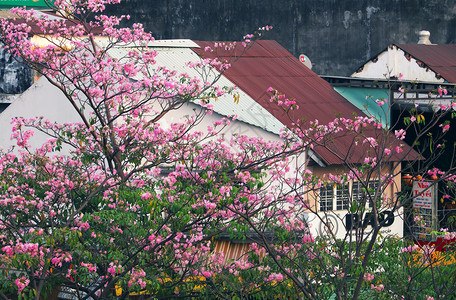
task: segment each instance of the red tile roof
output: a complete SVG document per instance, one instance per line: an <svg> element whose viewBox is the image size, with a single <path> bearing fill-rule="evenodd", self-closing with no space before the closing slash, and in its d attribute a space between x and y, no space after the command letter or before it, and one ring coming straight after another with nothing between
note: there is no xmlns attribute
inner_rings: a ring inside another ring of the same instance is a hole
<svg viewBox="0 0 456 300"><path fill-rule="evenodd" d="M438 44L434 45L414 44L396 44L397 47L401 49L405 52L409 54L417 60L422 62L426 65L433 71L441 76L447 81L451 83L456 83L456 44Z"/></svg>
<svg viewBox="0 0 456 300"><path fill-rule="evenodd" d="M318 120L320 124L326 124L332 121L338 116L350 118L355 114L363 117L363 113L333 89L330 84L309 69L283 47L275 41L262 40L257 42L237 59L224 74L227 78L266 109L287 127L292 127L293 121L304 118L308 121ZM361 162L364 158L366 150L361 147L353 147L353 137L347 136L339 136L332 143L335 151L348 156L348 162ZM289 116L275 104L270 102L270 96L267 92L268 87L273 87L290 98L294 98L300 108ZM327 165L340 164L341 160L327 150L315 148L314 150ZM207 46L213 47L214 42L208 42L194 41L202 48L192 48L196 53L204 57L216 56L202 50ZM233 57L233 50L226 53L217 52L217 57ZM242 52L241 47L237 47L234 52L236 56ZM373 131L370 136L377 135Z"/></svg>

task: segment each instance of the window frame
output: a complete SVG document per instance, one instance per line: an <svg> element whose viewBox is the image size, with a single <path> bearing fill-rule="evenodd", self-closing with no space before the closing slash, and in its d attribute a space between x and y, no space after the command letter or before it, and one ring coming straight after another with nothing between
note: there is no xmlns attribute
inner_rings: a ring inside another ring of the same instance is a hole
<svg viewBox="0 0 456 300"><path fill-rule="evenodd" d="M363 196L362 185L361 181L351 181L346 184L328 184L324 186L320 187L319 192L317 197L318 209L319 212L334 211L340 211L349 210L349 205L350 201L358 201ZM378 187L378 180L372 180L367 182L368 188L376 190ZM366 201L366 208L371 208L370 201ZM323 203L321 196L324 192L324 199ZM331 195L332 200L330 201L328 200ZM344 192L340 192L341 189ZM383 193L380 195L383 196Z"/></svg>
<svg viewBox="0 0 456 300"><path fill-rule="evenodd" d="M322 187L320 187L319 192L318 199L319 207L319 211L333 211L334 209L334 186L328 184ZM322 198L322 193L324 196L323 200Z"/></svg>

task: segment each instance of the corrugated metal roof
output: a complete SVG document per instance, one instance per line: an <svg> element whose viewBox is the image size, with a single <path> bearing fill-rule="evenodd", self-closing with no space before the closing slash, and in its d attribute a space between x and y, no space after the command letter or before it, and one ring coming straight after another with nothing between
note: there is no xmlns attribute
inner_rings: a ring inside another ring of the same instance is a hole
<svg viewBox="0 0 456 300"><path fill-rule="evenodd" d="M309 121L318 120L320 124L326 124L334 120L338 116L350 118L355 114L363 117L364 113L353 105L338 93L324 80L305 66L295 57L275 41L258 41L244 54L238 58L224 74L226 77L254 99L285 125L291 127L294 121L303 118ZM361 162L364 158L366 150L361 147L353 147L353 136L341 135L333 140L334 151L346 157L351 162ZM288 115L275 104L269 101L270 97L266 91L268 87L272 87L283 93L289 98L294 98L300 109ZM319 147L314 149L327 165L340 164L342 160L328 150ZM198 41L199 49L194 49L198 54L208 56L212 55L202 50L207 46L213 46L213 42L202 42ZM227 57L231 54L218 53L218 55ZM377 134L372 131L372 136Z"/></svg>
<svg viewBox="0 0 456 300"><path fill-rule="evenodd" d="M267 109L285 125L290 127L292 122L284 112L269 101L271 96L266 92L268 88L272 87L285 94L289 98L295 99L301 110L293 116L310 120L318 119L322 123L332 121L337 114L346 117L350 117L355 113L359 115L364 114L338 93L324 80L315 73L306 67L295 57L275 41L258 41L240 57L232 65L224 74L227 78ZM197 42L201 48L193 50L201 55L208 55L201 50L214 44L210 42Z"/></svg>
<svg viewBox="0 0 456 300"><path fill-rule="evenodd" d="M187 39L175 39L171 40L155 40L148 43L148 47L171 47L184 48L195 47L199 47L194 41Z"/></svg>
<svg viewBox="0 0 456 300"><path fill-rule="evenodd" d="M270 112L259 104L250 96L241 90L238 90L233 93L239 94L239 100L235 103L232 95L225 95L215 100L210 100L215 112L227 116L237 115L237 119L276 134L284 127L282 123L275 118ZM190 77L201 79L201 74L194 69L187 66L188 62L200 62L201 58L187 46L192 46L192 49L200 47L191 40L180 40L177 44L172 41L166 41L158 44L154 42L148 45L157 52L155 68L162 66L180 73L187 73ZM129 47L116 47L109 50L108 53L111 57L119 59L128 57L128 52L137 49ZM230 87L235 85L232 82L222 75L215 85Z"/></svg>
<svg viewBox="0 0 456 300"><path fill-rule="evenodd" d="M169 40L163 39L165 40L157 40L149 41L145 46L145 42L139 41L128 43L120 42L116 43L115 48L120 49L127 47L131 48L138 47L144 47L146 46L152 48L160 47L167 48L189 48L200 47L194 41L187 39L177 39ZM99 46L100 47L104 48L111 44L112 42L110 38L106 36L95 36L94 39Z"/></svg>
<svg viewBox="0 0 456 300"><path fill-rule="evenodd" d="M447 81L451 83L456 83L456 44L438 44L434 45L416 44L396 44L396 46L416 59L424 63L432 70L436 73L440 75Z"/></svg>
<svg viewBox="0 0 456 300"><path fill-rule="evenodd" d="M258 41L246 51L239 45L231 50L217 49L213 52L205 52L204 48L208 46L212 47L215 42L204 42L196 41L197 47L186 48L172 45L169 41L157 46L150 45L158 54L156 58L157 63L154 67L163 66L181 73L187 73L191 77L200 78L200 74L195 70L186 66L187 62L199 62L201 56L225 58L230 61L234 59L230 68L224 74L216 84L223 86L237 86L240 97L239 103L234 103L232 96L226 95L213 102L215 112L224 115L237 115L239 120L277 134L284 126L291 127L295 120L304 118L309 121L318 120L321 125L334 120L336 116L351 118L353 114L364 115L362 111L357 108L338 93L323 79L306 67L275 41ZM364 158L366 149L362 147L353 147L353 136L345 135L339 135L331 142L337 155L320 147L313 149L327 165L342 163L339 155L346 156L349 162L361 162ZM266 92L270 86L285 94L289 98L295 99L300 108L288 115L278 106L270 102L270 95ZM116 47L108 51L110 56L120 59L127 56L128 52L136 49L131 47ZM373 132L368 136L376 136L379 132Z"/></svg>

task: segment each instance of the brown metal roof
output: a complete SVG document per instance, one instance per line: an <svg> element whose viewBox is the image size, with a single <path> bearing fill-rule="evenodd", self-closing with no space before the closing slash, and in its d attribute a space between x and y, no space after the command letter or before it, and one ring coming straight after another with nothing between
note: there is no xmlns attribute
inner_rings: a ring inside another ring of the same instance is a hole
<svg viewBox="0 0 456 300"><path fill-rule="evenodd" d="M451 83L456 83L456 44L438 44L434 45L414 44L396 44L396 46L416 59L422 62L429 67L433 71L441 76L447 81Z"/></svg>
<svg viewBox="0 0 456 300"><path fill-rule="evenodd" d="M355 114L363 117L364 114L332 88L330 84L309 69L283 47L275 41L262 40L257 42L237 59L224 74L232 82L260 104L287 127L292 127L293 121L304 118L308 121L318 120L320 124L326 124L334 120L338 116L350 118ZM337 152L348 153L348 162L361 162L364 158L366 150L361 147L352 147L353 141L353 136L341 136L334 140L332 145L337 148ZM270 86L289 97L295 99L299 108L289 116L275 104L270 102L270 95L266 92ZM241 46L237 47L233 50L224 52L219 49L214 54L202 51L207 46L212 47L215 42L208 42L194 41L202 48L192 48L197 54L207 57L214 56L229 58L234 55L238 56L242 53ZM327 165L340 164L341 160L327 150L316 147L315 151ZM371 136L376 135L373 131Z"/></svg>
<svg viewBox="0 0 456 300"><path fill-rule="evenodd" d="M294 98L299 106L299 118L305 117L308 121L317 119L322 123L332 121L338 113L346 117L351 117L353 113L364 114L333 89L328 83L301 63L290 53L275 41L258 41L233 63L231 67L223 74L230 80L264 107L274 112L274 116L278 118L284 125L291 126L291 122L284 112L275 105L270 102L270 96L267 92L268 87L272 87L285 94L289 98ZM212 46L213 42L195 42L200 45L201 49L194 49L198 54L208 56L202 49L207 46Z"/></svg>

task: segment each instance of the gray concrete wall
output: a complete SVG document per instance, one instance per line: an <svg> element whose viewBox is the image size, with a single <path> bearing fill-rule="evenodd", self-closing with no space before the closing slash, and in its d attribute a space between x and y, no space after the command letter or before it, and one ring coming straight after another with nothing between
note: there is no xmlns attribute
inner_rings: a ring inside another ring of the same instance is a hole
<svg viewBox="0 0 456 300"><path fill-rule="evenodd" d="M131 21L145 24L146 29L153 32L155 38L187 38L199 40L239 40L245 34L265 25L272 25L276 28L265 38L276 40L297 57L301 53L308 55L314 66L314 71L321 75L349 75L368 59L382 50L390 43L416 43L418 39L417 32L423 29L430 30L432 43L456 43L456 0L450 0L273 0L122 0L120 4L108 8L108 12L119 14L131 14Z"/></svg>
<svg viewBox="0 0 456 300"><path fill-rule="evenodd" d="M23 92L33 84L33 78L32 71L24 65L14 60L13 56L7 52L4 48L0 48L0 94L19 94Z"/></svg>

